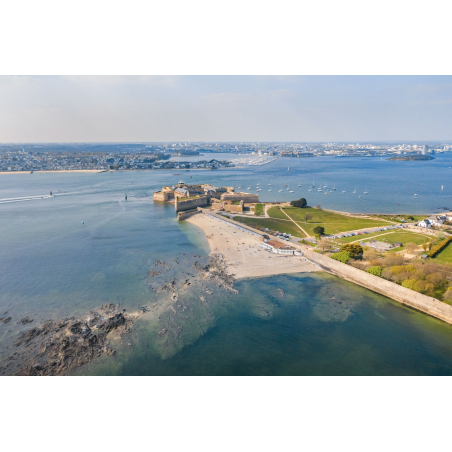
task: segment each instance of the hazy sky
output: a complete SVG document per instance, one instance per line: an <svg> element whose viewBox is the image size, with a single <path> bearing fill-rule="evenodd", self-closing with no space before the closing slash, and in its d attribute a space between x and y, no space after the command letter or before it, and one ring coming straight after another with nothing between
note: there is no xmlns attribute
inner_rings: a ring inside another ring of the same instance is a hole
<svg viewBox="0 0 452 452"><path fill-rule="evenodd" d="M2 76L0 80L0 142L154 141L397 141L452 140L452 76Z"/></svg>

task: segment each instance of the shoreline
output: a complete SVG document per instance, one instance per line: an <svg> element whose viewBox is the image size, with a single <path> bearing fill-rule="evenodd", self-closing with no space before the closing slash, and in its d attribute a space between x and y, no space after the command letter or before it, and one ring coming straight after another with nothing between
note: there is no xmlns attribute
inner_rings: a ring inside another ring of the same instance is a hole
<svg viewBox="0 0 452 452"><path fill-rule="evenodd" d="M109 172L106 170L37 170L33 170L33 173L29 171L5 171L1 172L0 170L0 175L13 174L23 174L52 173L94 173Z"/></svg>
<svg viewBox="0 0 452 452"><path fill-rule="evenodd" d="M317 267L300 256L285 256L267 251L259 247L260 243L257 237L238 229L231 225L225 224L212 219L201 213L188 218L184 221L196 226L206 235L210 250L210 254L223 254L227 265L227 272L232 275L237 279L268 276L291 273L314 272L322 271Z"/></svg>

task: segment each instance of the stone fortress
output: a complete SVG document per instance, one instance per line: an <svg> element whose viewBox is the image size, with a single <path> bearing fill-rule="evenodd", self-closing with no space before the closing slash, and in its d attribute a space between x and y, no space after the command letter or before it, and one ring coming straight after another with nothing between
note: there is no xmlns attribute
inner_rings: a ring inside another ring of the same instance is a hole
<svg viewBox="0 0 452 452"><path fill-rule="evenodd" d="M243 212L243 207L244 203L259 203L259 198L257 194L239 192L235 192L234 187L214 187L209 184L198 184L194 185L186 184L181 181L177 185L171 186L164 186L161 191L154 192L153 196L153 200L163 202L174 203L176 212L185 211L207 206L212 203L218 208L221 204L225 209L237 212Z"/></svg>

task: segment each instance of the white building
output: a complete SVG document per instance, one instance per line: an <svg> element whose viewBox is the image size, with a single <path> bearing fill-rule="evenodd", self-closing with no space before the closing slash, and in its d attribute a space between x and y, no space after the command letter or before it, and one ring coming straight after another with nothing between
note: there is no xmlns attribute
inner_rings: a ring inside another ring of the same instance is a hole
<svg viewBox="0 0 452 452"><path fill-rule="evenodd" d="M271 251L274 253L288 255L302 255L301 251L289 245L283 244L279 242L272 240L268 240L261 243L260 246L264 249Z"/></svg>

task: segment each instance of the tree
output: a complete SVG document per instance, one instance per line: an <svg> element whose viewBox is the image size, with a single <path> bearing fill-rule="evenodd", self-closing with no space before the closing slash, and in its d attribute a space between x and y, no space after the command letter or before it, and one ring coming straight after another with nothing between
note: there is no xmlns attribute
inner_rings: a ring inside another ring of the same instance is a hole
<svg viewBox="0 0 452 452"><path fill-rule="evenodd" d="M345 264L346 263L347 263L350 258L350 254L349 253L344 251L345 252L340 252L336 253L331 256L333 260L334 259L337 260Z"/></svg>
<svg viewBox="0 0 452 452"><path fill-rule="evenodd" d="M381 277L382 271L382 267L378 266L372 266L367 269L367 272L376 276Z"/></svg>
<svg viewBox="0 0 452 452"><path fill-rule="evenodd" d="M294 207L302 208L306 207L307 203L306 199L305 198L301 198L298 200L291 201L290 205Z"/></svg>
<svg viewBox="0 0 452 452"><path fill-rule="evenodd" d="M322 238L319 245L321 250L324 251L330 248L330 240L326 238Z"/></svg>
<svg viewBox="0 0 452 452"><path fill-rule="evenodd" d="M324 235L325 231L324 227L320 226L316 226L313 230L313 231L315 235L320 235L318 236Z"/></svg>
<svg viewBox="0 0 452 452"><path fill-rule="evenodd" d="M344 251L349 253L351 257L354 257L359 256L363 254L363 249L361 245L355 244L348 244L341 246L340 251Z"/></svg>
<svg viewBox="0 0 452 452"><path fill-rule="evenodd" d="M422 245L423 250L426 251L427 249L427 243L425 239Z"/></svg>
<svg viewBox="0 0 452 452"><path fill-rule="evenodd" d="M309 213L308 213L304 215L303 218L305 220L305 224L307 224L308 220L311 220L312 219L312 215Z"/></svg>
<svg viewBox="0 0 452 452"><path fill-rule="evenodd" d="M363 256L365 260L372 261L377 259L378 258L378 254L374 248L367 248L364 252Z"/></svg>

